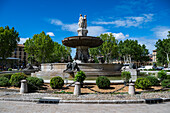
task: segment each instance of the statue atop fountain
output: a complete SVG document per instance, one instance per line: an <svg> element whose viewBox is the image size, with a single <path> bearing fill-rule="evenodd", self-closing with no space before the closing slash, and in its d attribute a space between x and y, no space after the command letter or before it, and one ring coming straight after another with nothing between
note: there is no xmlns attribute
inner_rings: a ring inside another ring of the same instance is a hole
<svg viewBox="0 0 170 113"><path fill-rule="evenodd" d="M78 32L78 36L87 36L88 30L86 29L87 27L87 21L86 17L88 16L84 15L84 19L81 13L80 15L78 24L79 26L79 27L77 31Z"/></svg>

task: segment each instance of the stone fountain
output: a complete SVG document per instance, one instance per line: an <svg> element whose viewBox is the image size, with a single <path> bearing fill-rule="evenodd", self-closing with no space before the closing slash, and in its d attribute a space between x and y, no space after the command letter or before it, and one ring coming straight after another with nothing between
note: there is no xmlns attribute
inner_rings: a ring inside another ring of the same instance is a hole
<svg viewBox="0 0 170 113"><path fill-rule="evenodd" d="M100 38L97 37L87 36L88 31L87 28L87 22L86 16L85 14L84 19L80 13L79 24L78 22L79 26L79 27L77 31L78 32L78 36L76 36L68 37L63 40L62 41L63 45L74 48L76 48L76 55L74 59L79 63L88 63L88 60L90 56L88 50L90 48L96 47L100 46L103 42Z"/></svg>
<svg viewBox="0 0 170 113"><path fill-rule="evenodd" d="M79 27L77 31L78 32L78 36L67 37L62 40L63 45L67 46L68 47L76 48L76 54L74 59L77 63L80 70L84 71L87 77L94 76L98 76L103 75L110 76L121 75L120 70L122 66L122 64L110 64L88 63L88 61L90 57L88 50L90 48L96 47L100 46L103 42L99 37L87 36L88 31L87 28L87 21L86 16L85 14L84 19L80 13L79 23L78 21L78 23ZM44 63L46 64L41 64L41 70L40 72L32 73L31 76L35 76L40 77L44 79L49 79L55 76L67 77L71 75L67 73L64 73L64 69L65 71L67 67L67 63Z"/></svg>

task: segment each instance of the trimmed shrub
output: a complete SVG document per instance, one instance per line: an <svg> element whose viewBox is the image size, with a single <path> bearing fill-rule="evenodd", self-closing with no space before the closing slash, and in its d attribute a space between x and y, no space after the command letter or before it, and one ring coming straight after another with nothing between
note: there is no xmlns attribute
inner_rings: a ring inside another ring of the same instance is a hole
<svg viewBox="0 0 170 113"><path fill-rule="evenodd" d="M0 77L0 86L3 87L11 85L9 83L9 79L5 77Z"/></svg>
<svg viewBox="0 0 170 113"><path fill-rule="evenodd" d="M26 78L26 79L28 83L28 89L31 90L35 90L40 88L44 83L43 79L42 79L35 77L30 77Z"/></svg>
<svg viewBox="0 0 170 113"><path fill-rule="evenodd" d="M140 76L147 76L149 75L145 72L140 72Z"/></svg>
<svg viewBox="0 0 170 113"><path fill-rule="evenodd" d="M97 88L103 89L111 87L110 86L110 81L107 77L103 76L101 76L96 79L96 85L99 87Z"/></svg>
<svg viewBox="0 0 170 113"><path fill-rule="evenodd" d="M20 87L21 84L21 80L26 79L28 77L23 73L16 73L12 75L9 81L11 85L16 87Z"/></svg>
<svg viewBox="0 0 170 113"><path fill-rule="evenodd" d="M121 74L121 76L124 80L125 82L129 82L129 80L131 77L131 73L127 71L123 71Z"/></svg>
<svg viewBox="0 0 170 113"><path fill-rule="evenodd" d="M167 75L167 79L170 79L170 75Z"/></svg>
<svg viewBox="0 0 170 113"><path fill-rule="evenodd" d="M12 71L12 68L8 68L8 71Z"/></svg>
<svg viewBox="0 0 170 113"><path fill-rule="evenodd" d="M60 77L59 76L51 78L50 82L50 86L54 89L61 89L63 87L64 83L64 80Z"/></svg>
<svg viewBox="0 0 170 113"><path fill-rule="evenodd" d="M150 87L151 85L151 83L148 78L138 78L135 83L135 87L139 89L146 89Z"/></svg>
<svg viewBox="0 0 170 113"><path fill-rule="evenodd" d="M86 77L85 73L82 71L78 71L76 75L75 76L74 81L77 81L82 83L85 79Z"/></svg>
<svg viewBox="0 0 170 113"><path fill-rule="evenodd" d="M161 85L163 88L167 87L165 88L170 88L170 79L164 79L161 83Z"/></svg>
<svg viewBox="0 0 170 113"><path fill-rule="evenodd" d="M0 77L5 77L9 79L9 81L12 75L12 73L8 73L10 74L0 74Z"/></svg>
<svg viewBox="0 0 170 113"><path fill-rule="evenodd" d="M156 77L152 76L147 76L147 77L151 83L151 86L158 86L159 85L159 81Z"/></svg>
<svg viewBox="0 0 170 113"><path fill-rule="evenodd" d="M161 81L167 78L167 76L166 72L162 70L163 71L159 71L158 73L158 77L160 80Z"/></svg>

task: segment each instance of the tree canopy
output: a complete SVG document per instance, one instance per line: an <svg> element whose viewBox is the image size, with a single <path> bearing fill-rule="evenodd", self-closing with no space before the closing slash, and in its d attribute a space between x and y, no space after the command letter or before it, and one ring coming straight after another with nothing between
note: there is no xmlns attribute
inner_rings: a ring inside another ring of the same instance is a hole
<svg viewBox="0 0 170 113"><path fill-rule="evenodd" d="M19 34L14 28L13 26L11 30L9 27L9 26L4 27L6 28L0 27L0 57L3 59L7 59L5 58L10 57L12 56L12 52L14 51L17 46L17 43L20 41Z"/></svg>
<svg viewBox="0 0 170 113"><path fill-rule="evenodd" d="M51 57L51 61L54 62L61 62L61 59L65 58L63 59L66 61L67 61L69 56L70 58L71 56L71 48L69 47L67 47L57 43L58 42L54 42L54 51Z"/></svg>
<svg viewBox="0 0 170 113"><path fill-rule="evenodd" d="M128 39L124 41L120 41L119 44L119 53L120 57L123 57L125 63L128 62L132 63L131 62L133 58L134 61L140 62L139 61L141 62L150 60L149 59L148 55L149 53L147 48L146 50L146 46L144 44L142 45L138 44L138 41L136 40L130 40Z"/></svg>
<svg viewBox="0 0 170 113"><path fill-rule="evenodd" d="M116 40L114 36L111 34L101 34L99 37L103 40L103 44L100 46L96 48L90 48L90 52L89 52L92 57L93 55L93 59L94 58L98 56L104 56L104 58L107 62L108 63L109 63L109 59L110 60L117 57L118 55L118 40Z"/></svg>
<svg viewBox="0 0 170 113"><path fill-rule="evenodd" d="M32 39L30 37L25 43L25 50L28 54L28 59L32 64L35 60L36 61L40 63L55 62L60 62L61 60L61 58L67 59L68 56L70 56L71 50L71 49L62 45L58 44L58 43L53 41L50 37L50 36L45 34L45 32L43 32L39 34L35 34Z"/></svg>
<svg viewBox="0 0 170 113"><path fill-rule="evenodd" d="M156 46L157 56L156 54L158 62L162 64L162 65L167 64L169 64L169 67L170 65L169 63L170 63L169 59L170 60L169 58L170 52L170 31L168 31L169 34L166 36L169 38L165 39L162 40L160 38L156 43L155 48Z"/></svg>
<svg viewBox="0 0 170 113"><path fill-rule="evenodd" d="M29 57L29 58L34 59L32 58L37 59L35 60L41 63L49 62L50 57L54 50L54 43L50 37L50 36L45 34L45 32L43 32L39 34L35 34L32 39L27 40L25 43L25 51L28 53Z"/></svg>

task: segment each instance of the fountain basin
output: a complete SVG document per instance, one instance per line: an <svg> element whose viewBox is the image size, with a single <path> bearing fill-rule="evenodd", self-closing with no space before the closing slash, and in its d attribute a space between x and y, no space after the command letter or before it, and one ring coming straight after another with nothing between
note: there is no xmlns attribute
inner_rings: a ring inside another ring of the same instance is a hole
<svg viewBox="0 0 170 113"><path fill-rule="evenodd" d="M87 77L102 76L102 75L107 76L114 76L121 75L121 73L120 69L121 69L123 65L121 64L106 64L90 63L80 63L79 65L78 63L78 68L79 66L80 70L84 71ZM41 78L45 79L43 80L48 80L53 77L58 76L60 76L64 78L64 77L67 78L71 76L67 73L63 73L63 72L66 68L67 63L44 63L46 64L41 64L41 71L34 73L31 74L31 76L35 76Z"/></svg>

